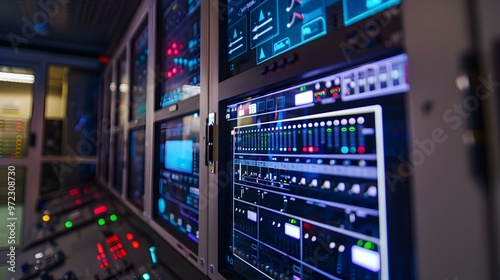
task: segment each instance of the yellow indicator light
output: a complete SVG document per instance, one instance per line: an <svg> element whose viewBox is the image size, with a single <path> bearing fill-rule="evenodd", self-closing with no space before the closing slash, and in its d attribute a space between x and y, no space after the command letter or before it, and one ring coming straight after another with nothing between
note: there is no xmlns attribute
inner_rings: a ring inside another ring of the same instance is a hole
<svg viewBox="0 0 500 280"><path fill-rule="evenodd" d="M42 218L43 221L46 222L50 221L50 219L51 219L49 215L45 214L47 215L43 215Z"/></svg>

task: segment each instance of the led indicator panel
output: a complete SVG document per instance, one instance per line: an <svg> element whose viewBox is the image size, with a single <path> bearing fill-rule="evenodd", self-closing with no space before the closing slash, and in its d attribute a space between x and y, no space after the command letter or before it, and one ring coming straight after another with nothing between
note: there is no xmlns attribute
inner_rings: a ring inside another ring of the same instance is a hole
<svg viewBox="0 0 500 280"><path fill-rule="evenodd" d="M411 279L411 240L410 235L408 177L400 178L398 168L408 155L404 94L409 88L405 74L406 55L398 55L274 92L265 92L248 98L226 102L225 120L228 129L223 132L225 142L220 144L230 151L221 158L220 169L230 168L231 181L220 201L223 211L220 231L225 233L225 247L221 249L224 255L226 268L236 274L251 279ZM389 79L385 72L391 69L403 71ZM365 84L359 81L372 74L370 81ZM368 89L360 93L361 84Z"/></svg>

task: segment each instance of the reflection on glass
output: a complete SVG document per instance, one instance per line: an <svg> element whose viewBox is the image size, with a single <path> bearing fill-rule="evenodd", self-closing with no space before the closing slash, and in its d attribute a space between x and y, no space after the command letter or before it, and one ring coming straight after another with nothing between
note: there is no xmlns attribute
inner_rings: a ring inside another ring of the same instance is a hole
<svg viewBox="0 0 500 280"><path fill-rule="evenodd" d="M124 156L124 138L122 133L120 132L119 132L114 135L114 166L113 185L114 189L121 193L122 192L123 178Z"/></svg>
<svg viewBox="0 0 500 280"><path fill-rule="evenodd" d="M147 73L147 60L149 52L148 45L148 35L147 24L137 36L133 43L132 56L133 54L131 82L132 88L130 101L131 105L130 110L130 120L135 120L144 119L146 115L146 95Z"/></svg>
<svg viewBox="0 0 500 280"><path fill-rule="evenodd" d="M130 147L128 175L128 197L130 201L141 209L143 209L144 205L144 185L145 149L145 129L141 128L130 132Z"/></svg>
<svg viewBox="0 0 500 280"><path fill-rule="evenodd" d="M0 66L0 158L19 158L27 156L27 150L29 131L29 126L32 114L33 92L34 75L33 70L25 68Z"/></svg>
<svg viewBox="0 0 500 280"><path fill-rule="evenodd" d="M115 120L114 124L118 127L123 127L126 119L126 95L128 92L129 87L128 86L126 74L126 57L124 52L118 61L117 70L117 76L118 86L113 86L114 90L117 90L115 104Z"/></svg>
<svg viewBox="0 0 500 280"><path fill-rule="evenodd" d="M98 137L97 124L97 99L99 83L99 77L97 73L87 70L72 68L67 66L49 65L48 69L44 116L44 124L43 151L44 155L61 155L68 154L80 156L95 156Z"/></svg>

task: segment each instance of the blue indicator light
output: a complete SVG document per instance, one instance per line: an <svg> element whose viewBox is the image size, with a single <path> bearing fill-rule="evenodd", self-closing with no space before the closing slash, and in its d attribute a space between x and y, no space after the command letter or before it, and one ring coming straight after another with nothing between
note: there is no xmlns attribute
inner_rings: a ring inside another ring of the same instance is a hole
<svg viewBox="0 0 500 280"><path fill-rule="evenodd" d="M151 279L151 275L150 277L149 273L145 272L142 276L143 279L146 280L150 280Z"/></svg>
<svg viewBox="0 0 500 280"><path fill-rule="evenodd" d="M347 154L349 152L349 148L345 146L344 145L341 149L341 151L343 154Z"/></svg>
<svg viewBox="0 0 500 280"><path fill-rule="evenodd" d="M149 248L150 253L153 264L157 264L157 260L155 250L156 252L156 248L157 247L153 246Z"/></svg>

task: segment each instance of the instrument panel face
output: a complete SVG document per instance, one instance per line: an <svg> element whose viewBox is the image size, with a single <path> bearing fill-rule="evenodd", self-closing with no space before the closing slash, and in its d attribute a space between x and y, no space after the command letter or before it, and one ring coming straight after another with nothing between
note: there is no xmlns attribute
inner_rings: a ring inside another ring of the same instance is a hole
<svg viewBox="0 0 500 280"><path fill-rule="evenodd" d="M397 213L394 205L409 202L408 178L397 181L388 174L398 174L398 163L407 156L406 119L404 97L409 88L406 70L407 56L402 54L328 75L275 91L265 92L225 103L225 126L221 135L225 140L221 149L226 148L222 166L226 167L231 179L226 192L219 202L225 212L222 219L227 221L220 230L225 233L224 263L226 268L238 277L257 279L381 279L409 277L411 264L405 252L410 252L411 239L394 237L409 233L408 212Z"/></svg>

